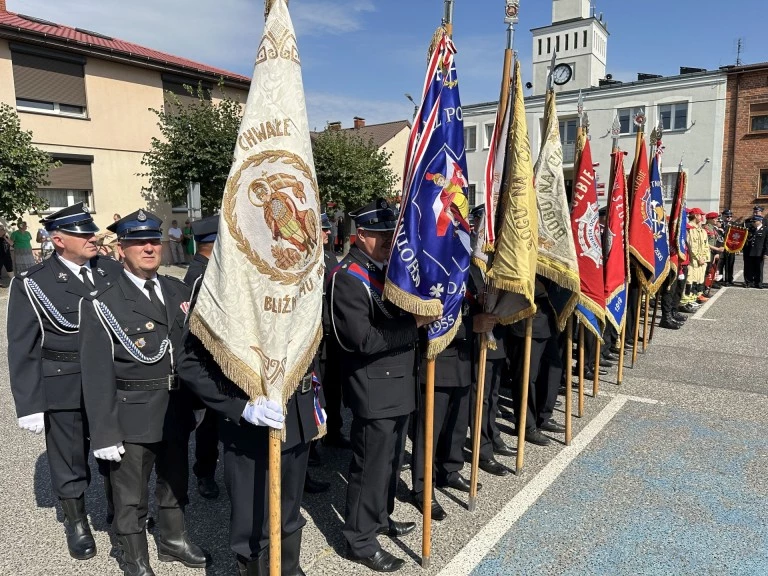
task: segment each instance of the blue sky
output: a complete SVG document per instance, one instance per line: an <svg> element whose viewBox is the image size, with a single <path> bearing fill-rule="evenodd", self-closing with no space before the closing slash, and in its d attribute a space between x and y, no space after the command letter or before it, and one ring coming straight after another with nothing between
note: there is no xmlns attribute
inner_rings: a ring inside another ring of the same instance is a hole
<svg viewBox="0 0 768 576"><path fill-rule="evenodd" d="M417 100L423 83L427 46L443 12L443 0L290 0L290 8L298 34L311 127L321 129L330 121L340 121L349 128L355 115L365 117L369 123L410 118L414 109L403 94L409 91ZM768 61L768 35L765 28L766 0L650 0L643 3L620 0L596 0L596 10L603 13L609 29L608 70L616 80L633 80L638 72L673 75L682 65L712 69L735 62L737 38L745 39L744 63ZM85 0L8 0L8 9L99 32L248 75L252 74L252 63L263 26L263 0ZM506 29L503 22L504 0L455 0L455 38L462 99L465 105L497 99ZM515 45L523 64L524 81L531 79L531 29L551 23L551 0L521 0L521 21L518 26Z"/></svg>

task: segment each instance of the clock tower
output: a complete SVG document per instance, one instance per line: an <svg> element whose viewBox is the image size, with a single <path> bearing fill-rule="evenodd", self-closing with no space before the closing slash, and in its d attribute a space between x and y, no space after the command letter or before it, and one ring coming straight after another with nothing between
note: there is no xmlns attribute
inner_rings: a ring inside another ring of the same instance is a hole
<svg viewBox="0 0 768 576"><path fill-rule="evenodd" d="M552 0L552 25L533 29L533 95L541 95L546 92L548 75L553 53L557 53L554 88L557 92L584 89L599 85L599 80L604 78L606 73L608 32L606 22L594 15L590 0Z"/></svg>

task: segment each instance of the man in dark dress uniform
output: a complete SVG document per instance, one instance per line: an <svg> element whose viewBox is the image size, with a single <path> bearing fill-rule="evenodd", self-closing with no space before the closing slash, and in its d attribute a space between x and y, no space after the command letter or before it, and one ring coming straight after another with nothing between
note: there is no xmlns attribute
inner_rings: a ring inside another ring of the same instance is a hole
<svg viewBox="0 0 768 576"><path fill-rule="evenodd" d="M282 576L304 576L299 561L303 527L306 523L300 511L303 490L309 455L310 442L321 434L320 423L316 418L323 402L320 384L315 377L320 371L316 359L309 368L297 390L288 402L285 418L280 405L269 400L259 404L252 404L245 393L227 378L197 337L187 330L178 367L184 386L193 391L219 418L219 431L224 450L223 458L225 482L230 501L230 546L236 555L239 576L267 576L269 572L269 509L268 446L269 428L286 429L286 439L282 446L281 469L281 520L282 524L281 569Z"/></svg>
<svg viewBox="0 0 768 576"><path fill-rule="evenodd" d="M462 323L450 345L437 356L435 363L434 418L432 455L435 471L435 479L438 486L449 487L465 492L469 492L470 482L460 474L464 464L464 447L469 426L469 401L472 378L474 346L473 330L480 333L491 330L496 322L496 317L483 313L476 299L476 291L470 279L468 291L462 306ZM422 358L419 375L422 395L413 441L412 492L412 502L423 514L424 467L425 463L424 441L425 427L425 392L427 359ZM433 520L440 521L446 518L447 514L437 500L433 489L431 507Z"/></svg>
<svg viewBox="0 0 768 576"><path fill-rule="evenodd" d="M215 474L218 457L218 419L215 413L207 410L195 432L195 463L192 470L197 477L198 491L203 498L210 499L216 499L220 491L215 479ZM191 289L194 299L207 267L208 263L218 232L219 216L215 215L193 222L191 225L197 250L189 266L183 282Z"/></svg>
<svg viewBox="0 0 768 576"><path fill-rule="evenodd" d="M748 230L748 238L743 251L744 257L744 274L746 287L762 288L764 261L768 255L768 233L764 225L763 216L758 213L752 217L750 226Z"/></svg>
<svg viewBox="0 0 768 576"><path fill-rule="evenodd" d="M537 311L533 319L530 364L528 402L526 420L525 441L546 447L551 441L541 431L564 433L566 429L551 419L555 405L563 371L563 335L558 332L554 310L549 301L545 287L537 277L535 296ZM515 405L515 411L519 422L520 418L522 397L520 384L523 372L525 333L525 320L512 325L511 330L513 346L512 365L513 380L512 387Z"/></svg>
<svg viewBox="0 0 768 576"><path fill-rule="evenodd" d="M47 216L41 222L50 234L55 250L55 254L12 280L9 298L7 326L10 381L20 427L38 434L45 430L48 461L53 492L59 499L64 513L67 542L71 557L82 560L93 557L96 553L96 546L87 520L83 495L90 481L88 454L90 448L88 424L83 405L78 337L80 300L91 300L96 290L108 288L120 274L121 266L113 260L98 257L95 233L99 230L82 202Z"/></svg>
<svg viewBox="0 0 768 576"><path fill-rule="evenodd" d="M733 273L735 261L735 254L724 250L721 256L720 263L720 271L723 276L723 286L729 286L733 285ZM723 237L727 238L728 231L732 224L733 214L730 209L727 209L722 212L723 230Z"/></svg>
<svg viewBox="0 0 768 576"><path fill-rule="evenodd" d="M389 257L397 216L384 199L377 200L349 214L357 225L357 237L355 245L334 272L327 291L330 307L333 332L339 346L339 360L344 398L353 415L351 431L352 457L348 478L348 489L343 533L347 541L346 557L376 571L386 572L398 570L405 562L382 549L376 535L402 536L413 530L415 524L392 521L400 462L404 446L409 414L415 409L416 387L416 346L419 328L435 319L412 316L382 299L386 261Z"/></svg>
<svg viewBox="0 0 768 576"><path fill-rule="evenodd" d="M154 576L149 562L145 522L148 511L148 484L153 465L157 474L156 490L158 534L157 538L158 558L162 561L178 561L191 568L204 568L209 560L208 555L187 537L183 508L186 503L188 475L187 443L194 421L189 405L180 394L173 353L180 348L185 317L190 298L190 288L174 278L156 275L161 262L162 243L161 220L149 212L140 210L113 223L108 229L117 235L119 253L124 262L124 270L110 286L100 291L93 301L82 302L80 348L84 397L95 457L109 461L115 509L114 526L121 555L119 559L124 573L130 576Z"/></svg>

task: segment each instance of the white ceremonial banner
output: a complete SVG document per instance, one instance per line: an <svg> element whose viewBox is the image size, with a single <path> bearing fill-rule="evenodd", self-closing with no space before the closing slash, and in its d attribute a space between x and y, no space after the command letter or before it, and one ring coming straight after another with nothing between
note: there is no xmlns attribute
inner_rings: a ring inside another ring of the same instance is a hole
<svg viewBox="0 0 768 576"><path fill-rule="evenodd" d="M256 402L268 398L285 406L309 367L321 339L323 263L319 195L312 154L299 55L294 30L286 2L279 0L273 3L257 53L254 74L236 147L234 161L223 197L219 234L190 321L191 330L211 353L225 374Z"/></svg>

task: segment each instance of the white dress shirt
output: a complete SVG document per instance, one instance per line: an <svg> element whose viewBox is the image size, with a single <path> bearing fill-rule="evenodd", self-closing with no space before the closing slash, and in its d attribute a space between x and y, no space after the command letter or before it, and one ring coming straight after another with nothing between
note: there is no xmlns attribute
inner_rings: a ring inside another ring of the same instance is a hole
<svg viewBox="0 0 768 576"><path fill-rule="evenodd" d="M139 277L133 274L127 269L123 268L126 275L139 289L149 300L149 291L144 286L147 280ZM156 273L152 279L155 283L155 291L160 301L165 304L161 286L157 275Z"/></svg>
<svg viewBox="0 0 768 576"><path fill-rule="evenodd" d="M80 273L80 268L85 267L87 271L87 274L91 283L95 285L93 274L89 261L82 265L78 265L60 256L61 262L73 273L76 278L82 282L83 279Z"/></svg>

